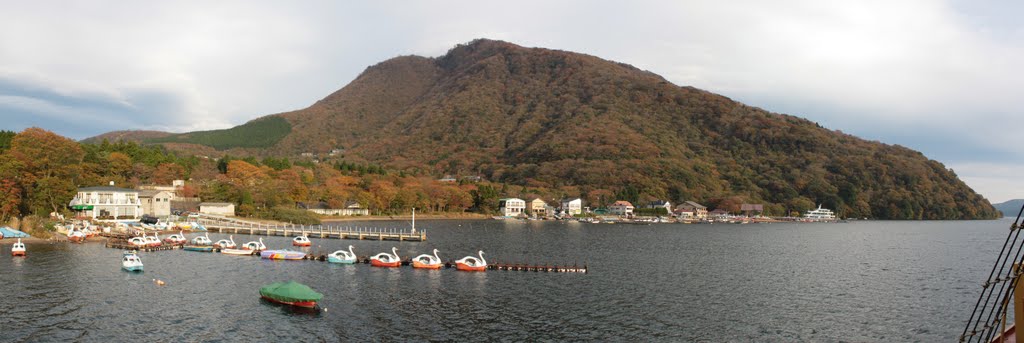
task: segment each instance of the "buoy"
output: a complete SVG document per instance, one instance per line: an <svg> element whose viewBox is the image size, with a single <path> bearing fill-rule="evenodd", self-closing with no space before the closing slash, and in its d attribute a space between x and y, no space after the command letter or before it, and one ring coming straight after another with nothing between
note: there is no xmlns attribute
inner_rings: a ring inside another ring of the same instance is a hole
<svg viewBox="0 0 1024 343"><path fill-rule="evenodd" d="M165 282L161 280L153 279L154 283L159 286L164 286L165 284Z"/></svg>

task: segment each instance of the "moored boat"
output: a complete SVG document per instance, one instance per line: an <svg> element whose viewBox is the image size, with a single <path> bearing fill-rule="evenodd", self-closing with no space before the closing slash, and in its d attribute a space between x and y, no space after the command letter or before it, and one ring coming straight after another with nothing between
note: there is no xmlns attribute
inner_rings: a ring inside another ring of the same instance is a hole
<svg viewBox="0 0 1024 343"><path fill-rule="evenodd" d="M122 269L131 272L139 272L143 271L143 264L141 260L138 255L134 252L129 251L125 251L122 256Z"/></svg>
<svg viewBox="0 0 1024 343"><path fill-rule="evenodd" d="M224 254L233 255L253 255L259 252L258 250L244 249L221 249L220 253Z"/></svg>
<svg viewBox="0 0 1024 343"><path fill-rule="evenodd" d="M483 257L483 251L478 251L479 258L472 256L467 256L463 258L456 261L456 269L463 271L485 271L487 266L487 262Z"/></svg>
<svg viewBox="0 0 1024 343"><path fill-rule="evenodd" d="M241 248L241 249L246 250L266 250L266 247L262 240L262 238L259 238L258 242L256 241L251 241L244 244Z"/></svg>
<svg viewBox="0 0 1024 343"><path fill-rule="evenodd" d="M399 256L397 254L397 248L393 247L391 255L385 252L380 253L370 258L370 262L371 266L378 267L399 267L401 263Z"/></svg>
<svg viewBox="0 0 1024 343"><path fill-rule="evenodd" d="M12 256L26 256L27 250L25 244L23 243L22 242L20 238L18 238L17 242L12 245L12 251L11 249Z"/></svg>
<svg viewBox="0 0 1024 343"><path fill-rule="evenodd" d="M307 255L303 252L287 250L265 250L260 252L260 256L265 259L280 260L301 260Z"/></svg>
<svg viewBox="0 0 1024 343"><path fill-rule="evenodd" d="M205 246L212 246L213 242L212 241L208 236L208 234L203 234L205 235L194 237L191 241L192 245Z"/></svg>
<svg viewBox="0 0 1024 343"><path fill-rule="evenodd" d="M140 247L144 247L148 245L143 237L133 237L128 240L128 242L133 246Z"/></svg>
<svg viewBox="0 0 1024 343"><path fill-rule="evenodd" d="M298 236L294 238L293 239L292 245L294 246L307 247L311 246L311 242L309 238L305 235L301 235L303 236Z"/></svg>
<svg viewBox="0 0 1024 343"><path fill-rule="evenodd" d="M259 292L262 298L272 302L288 305L309 308L315 308L319 300L322 299L322 294L316 292L307 286L293 281L287 282L277 282L261 287Z"/></svg>
<svg viewBox="0 0 1024 343"><path fill-rule="evenodd" d="M233 240L233 236L229 236L229 239L222 239L215 242L213 246L216 248L221 249L233 249L238 248L236 244Z"/></svg>
<svg viewBox="0 0 1024 343"><path fill-rule="evenodd" d="M354 264L357 258L352 250L353 246L348 247L349 251L341 250L336 251L333 253L328 255L328 262L333 263L350 264Z"/></svg>
<svg viewBox="0 0 1024 343"><path fill-rule="evenodd" d="M183 245L182 249L187 251L208 252L212 252L214 249L214 247L210 245Z"/></svg>
<svg viewBox="0 0 1024 343"><path fill-rule="evenodd" d="M443 266L441 259L437 255L439 249L433 249L433 255L427 254L423 254L418 256L413 259L412 264L413 268L424 269L439 269Z"/></svg>
<svg viewBox="0 0 1024 343"><path fill-rule="evenodd" d="M176 245L185 244L187 241L187 239L183 233L183 231L179 231L179 234L173 234L163 240L165 242L164 243Z"/></svg>
<svg viewBox="0 0 1024 343"><path fill-rule="evenodd" d="M818 208L814 210L810 210L805 213L804 218L810 221L832 221L836 220L836 216L834 214L832 210L823 208L819 203Z"/></svg>
<svg viewBox="0 0 1024 343"><path fill-rule="evenodd" d="M158 247L162 245L162 243L156 233L153 234L155 235L151 237L149 236L145 236L145 235L142 237L144 241L146 246L151 247Z"/></svg>
<svg viewBox="0 0 1024 343"><path fill-rule="evenodd" d="M67 236L69 241L76 243L80 243L85 241L87 237L87 235L81 231L77 230L73 230L69 232Z"/></svg>

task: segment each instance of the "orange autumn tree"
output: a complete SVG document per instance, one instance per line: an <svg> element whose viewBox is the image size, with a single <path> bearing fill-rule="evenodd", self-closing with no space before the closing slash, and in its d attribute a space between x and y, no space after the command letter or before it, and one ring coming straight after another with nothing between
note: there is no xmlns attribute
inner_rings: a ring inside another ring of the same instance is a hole
<svg viewBox="0 0 1024 343"><path fill-rule="evenodd" d="M8 154L22 166L16 182L22 191L21 215L31 213L42 215L63 210L68 201L74 196L77 190L77 183L81 176L81 165L84 154L78 143L49 131L38 128L29 128L16 135L12 140Z"/></svg>

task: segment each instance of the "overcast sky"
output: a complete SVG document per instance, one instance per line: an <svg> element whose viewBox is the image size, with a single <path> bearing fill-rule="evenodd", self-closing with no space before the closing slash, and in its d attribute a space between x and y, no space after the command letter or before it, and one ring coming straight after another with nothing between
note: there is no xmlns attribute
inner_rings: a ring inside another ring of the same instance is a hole
<svg viewBox="0 0 1024 343"><path fill-rule="evenodd" d="M455 45L477 38L499 39L526 46L575 51L630 64L660 74L672 82L716 92L752 106L808 118L824 126L869 139L911 147L955 170L970 186L994 202L1024 197L1024 180L1019 173L1024 164L1024 32L1024 1L824 1L820 0L748 1L534 1L498 2L464 1L425 2L257 1L184 2L104 1L61 2L3 1L0 22L0 128L18 131L35 125L78 140L121 128L180 132L231 127L263 115L304 108L348 83L369 65L400 55L440 56Z"/></svg>

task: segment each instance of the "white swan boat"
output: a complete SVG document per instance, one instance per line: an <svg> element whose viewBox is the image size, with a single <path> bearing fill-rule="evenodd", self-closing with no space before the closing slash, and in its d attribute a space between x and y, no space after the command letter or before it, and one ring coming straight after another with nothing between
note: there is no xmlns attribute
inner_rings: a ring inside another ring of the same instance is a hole
<svg viewBox="0 0 1024 343"><path fill-rule="evenodd" d="M412 264L413 268L424 269L440 269L443 265L442 261L437 254L439 249L433 249L433 255L427 254L423 254L413 258Z"/></svg>
<svg viewBox="0 0 1024 343"><path fill-rule="evenodd" d="M467 256L463 258L456 261L456 269L463 271L485 271L487 266L487 262L483 257L483 251L478 251L479 258L472 256Z"/></svg>
<svg viewBox="0 0 1024 343"><path fill-rule="evenodd" d="M328 262L333 263L350 264L354 264L357 258L352 250L353 246L348 246L348 251L342 250L335 251L334 253L328 255Z"/></svg>
<svg viewBox="0 0 1024 343"><path fill-rule="evenodd" d="M397 248L393 247L392 250L392 255L385 252L380 253L370 258L371 266L380 267L399 267L401 263L400 258L397 254Z"/></svg>

